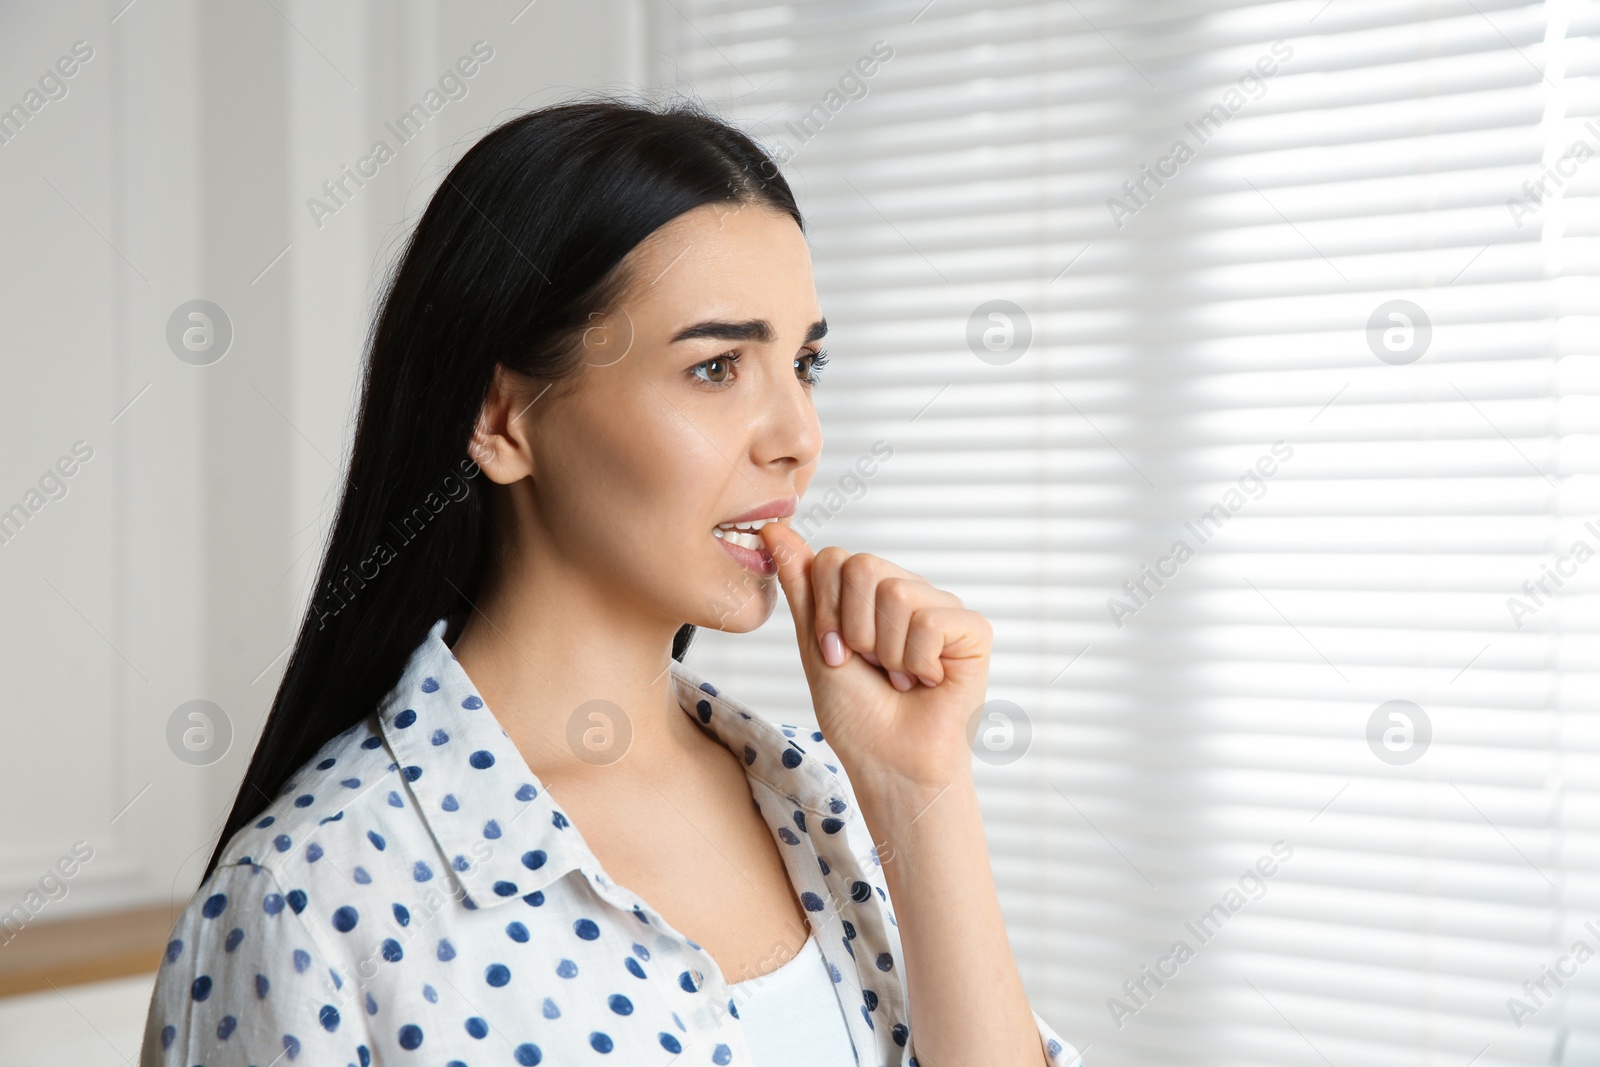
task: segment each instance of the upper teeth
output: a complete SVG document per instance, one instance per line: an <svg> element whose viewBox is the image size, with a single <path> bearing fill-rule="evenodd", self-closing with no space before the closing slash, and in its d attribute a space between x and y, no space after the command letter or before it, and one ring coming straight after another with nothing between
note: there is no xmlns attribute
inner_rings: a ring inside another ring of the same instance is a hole
<svg viewBox="0 0 1600 1067"><path fill-rule="evenodd" d="M735 530L756 531L762 528L766 524L776 520L770 519L760 519L755 521L736 523L723 523L718 525L718 529L727 530Z"/></svg>

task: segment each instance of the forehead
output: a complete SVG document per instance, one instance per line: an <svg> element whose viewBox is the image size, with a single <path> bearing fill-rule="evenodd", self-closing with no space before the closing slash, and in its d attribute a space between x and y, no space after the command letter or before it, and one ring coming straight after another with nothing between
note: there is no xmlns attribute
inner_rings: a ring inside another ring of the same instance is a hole
<svg viewBox="0 0 1600 1067"><path fill-rule="evenodd" d="M673 219L646 238L629 256L633 273L629 295L623 301L633 315L650 320L656 332L672 333L705 317L767 318L782 330L803 319L805 326L819 317L809 248L800 227L785 213L761 205L718 203L702 205Z"/></svg>

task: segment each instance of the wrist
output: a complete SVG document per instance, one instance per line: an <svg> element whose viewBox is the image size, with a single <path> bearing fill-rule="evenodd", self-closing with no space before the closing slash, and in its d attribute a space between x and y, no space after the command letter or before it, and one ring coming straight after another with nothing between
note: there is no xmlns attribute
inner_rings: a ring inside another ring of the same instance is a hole
<svg viewBox="0 0 1600 1067"><path fill-rule="evenodd" d="M975 786L970 765L959 769L942 780L915 780L890 772L872 772L853 780L858 804L871 825L891 832L903 832L922 825L938 810L957 806L951 802L975 794Z"/></svg>

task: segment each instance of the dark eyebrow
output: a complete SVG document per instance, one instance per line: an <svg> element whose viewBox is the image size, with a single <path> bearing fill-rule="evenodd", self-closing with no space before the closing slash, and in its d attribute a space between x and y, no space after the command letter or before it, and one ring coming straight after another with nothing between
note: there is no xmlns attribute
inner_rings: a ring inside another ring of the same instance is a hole
<svg viewBox="0 0 1600 1067"><path fill-rule="evenodd" d="M711 338L730 341L754 341L760 343L772 343L774 332L769 321L757 319L740 322L732 322L721 320L707 320L683 329L673 336L669 343L698 338ZM827 334L828 327L825 319L819 319L808 328L804 343L809 343L820 339Z"/></svg>

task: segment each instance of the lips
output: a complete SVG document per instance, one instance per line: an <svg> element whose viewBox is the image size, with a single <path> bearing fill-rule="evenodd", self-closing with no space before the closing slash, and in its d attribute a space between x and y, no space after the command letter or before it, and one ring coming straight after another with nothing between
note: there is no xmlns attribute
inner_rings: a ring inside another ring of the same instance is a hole
<svg viewBox="0 0 1600 1067"><path fill-rule="evenodd" d="M792 516L797 508L798 498L792 496L770 501L738 516L722 521L718 526L751 522L762 519L776 519Z"/></svg>
<svg viewBox="0 0 1600 1067"><path fill-rule="evenodd" d="M716 533L718 543L736 560L748 569L764 576L770 576L776 573L776 565L772 556L765 548L758 533L754 535L736 532L725 533L719 529ZM743 543L747 539L762 547L756 547Z"/></svg>

